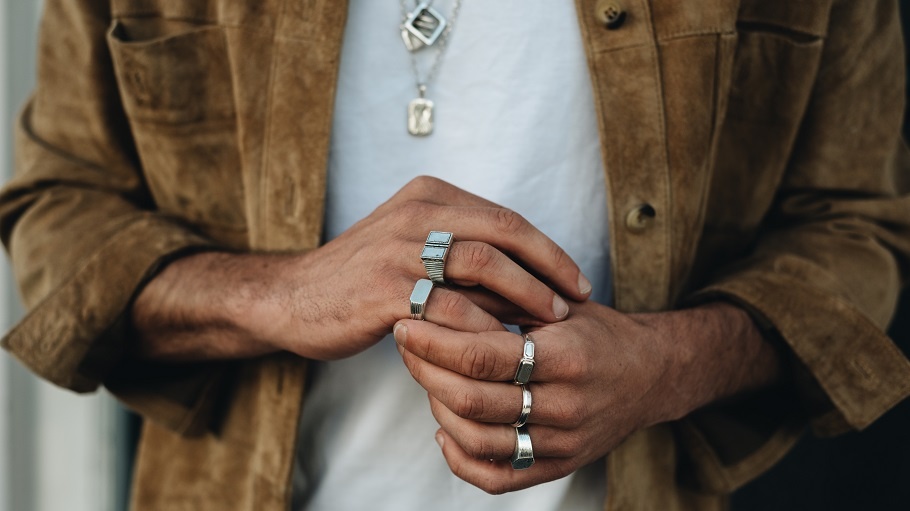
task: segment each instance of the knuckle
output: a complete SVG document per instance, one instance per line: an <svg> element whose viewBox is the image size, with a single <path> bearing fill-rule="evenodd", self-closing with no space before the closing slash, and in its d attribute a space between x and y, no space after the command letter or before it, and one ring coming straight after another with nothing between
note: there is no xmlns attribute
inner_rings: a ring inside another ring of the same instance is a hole
<svg viewBox="0 0 910 511"><path fill-rule="evenodd" d="M520 232L526 224L525 219L518 213L510 209L504 208L497 209L496 228L502 235L514 235Z"/></svg>
<svg viewBox="0 0 910 511"><path fill-rule="evenodd" d="M485 439L483 435L470 435L465 441L464 449L473 459L486 460L492 459L495 455L495 449L488 439Z"/></svg>
<svg viewBox="0 0 910 511"><path fill-rule="evenodd" d="M508 484L503 481L501 481L490 478L485 480L480 484L480 488L490 495L501 495L511 491L511 489Z"/></svg>
<svg viewBox="0 0 910 511"><path fill-rule="evenodd" d="M376 293L384 299L393 296L397 298L403 290L408 293L410 292L407 287L402 285L402 280L399 269L392 265L385 265L375 269L374 277L364 284L372 292Z"/></svg>
<svg viewBox="0 0 910 511"><path fill-rule="evenodd" d="M475 271L480 272L491 269L496 259L496 251L492 246L485 243L471 243L466 248L465 257L470 267Z"/></svg>
<svg viewBox="0 0 910 511"><path fill-rule="evenodd" d="M551 258L557 271L565 270L576 267L575 263L565 250L564 250L558 245L552 242L552 251Z"/></svg>
<svg viewBox="0 0 910 511"><path fill-rule="evenodd" d="M574 350L566 350L559 366L561 375L565 380L570 382L585 381L588 377L590 359Z"/></svg>
<svg viewBox="0 0 910 511"><path fill-rule="evenodd" d="M451 411L460 417L467 419L474 419L482 417L484 413L485 405L484 401L478 398L476 394L470 389L463 387L458 387L452 394L451 400L452 406Z"/></svg>
<svg viewBox="0 0 910 511"><path fill-rule="evenodd" d="M585 442L578 433L568 432L562 434L558 443L553 450L557 457L566 458L570 458L575 456L581 452L585 446Z"/></svg>
<svg viewBox="0 0 910 511"><path fill-rule="evenodd" d="M436 292L434 301L433 306L437 308L440 314L448 318L458 318L462 317L468 312L467 308L466 299L460 294L456 292Z"/></svg>
<svg viewBox="0 0 910 511"><path fill-rule="evenodd" d="M396 212L398 222L408 225L413 225L414 218L419 218L427 214L427 212L429 205L419 200L413 199L403 202Z"/></svg>
<svg viewBox="0 0 910 511"><path fill-rule="evenodd" d="M403 357L403 361L406 367L414 379L419 382L423 381L422 376L422 364L417 362L419 359L413 355L406 351L405 350Z"/></svg>
<svg viewBox="0 0 910 511"><path fill-rule="evenodd" d="M414 178L407 183L404 188L413 193L420 195L436 190L440 186L441 180L427 175L421 175Z"/></svg>
<svg viewBox="0 0 910 511"><path fill-rule="evenodd" d="M575 398L564 398L553 403L553 410L554 418L560 427L574 429L580 427L584 422L587 412L587 407L583 400Z"/></svg>
<svg viewBox="0 0 910 511"><path fill-rule="evenodd" d="M492 380L497 372L497 367L496 358L483 346L476 344L472 344L462 355L461 367L464 374L478 380Z"/></svg>
<svg viewBox="0 0 910 511"><path fill-rule="evenodd" d="M484 317L484 323L479 330L480 332L498 331L504 330L504 324L491 315L487 314Z"/></svg>
<svg viewBox="0 0 910 511"><path fill-rule="evenodd" d="M587 405L585 400L577 399L570 399L566 411L565 422L569 427L576 428L580 427L584 423L588 413Z"/></svg>
<svg viewBox="0 0 910 511"><path fill-rule="evenodd" d="M466 476L467 474L465 464L461 459L449 457L447 455L446 460L451 472L462 480L466 480Z"/></svg>

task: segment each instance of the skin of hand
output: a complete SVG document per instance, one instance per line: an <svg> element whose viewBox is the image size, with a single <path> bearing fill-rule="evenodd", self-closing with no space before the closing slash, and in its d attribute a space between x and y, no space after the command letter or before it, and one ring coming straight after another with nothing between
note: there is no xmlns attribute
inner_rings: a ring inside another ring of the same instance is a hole
<svg viewBox="0 0 910 511"><path fill-rule="evenodd" d="M456 234L445 265L445 276L454 286L434 288L426 307L426 319L438 324L470 331L503 330L502 322L540 325L564 319L570 309L560 294L572 300L586 300L592 287L571 258L556 244L516 213L434 178L421 177L413 180L371 214L325 246L300 254L245 254L209 252L185 256L171 263L141 290L131 309L131 321L137 338L132 355L138 358L173 361L253 357L284 349L307 358L323 360L346 358L367 349L390 333L396 321L410 316L409 297L417 280L427 276L419 256L429 230L451 230Z"/></svg>
<svg viewBox="0 0 910 511"><path fill-rule="evenodd" d="M453 474L491 494L501 494L561 478L609 453L631 433L654 424L678 419L709 403L772 384L779 377L778 355L744 310L722 301L680 311L628 315L592 301L573 304L570 316L564 321L532 329L530 334L535 343L535 364L529 385L534 403L527 423L536 461L528 470L513 470L509 461L516 442L515 429L509 425L517 419L522 403L520 387L512 383L525 342L513 332L471 332L465 328L453 329L426 321L401 320L393 329L404 361L412 376L427 390L432 411L441 428L435 435Z"/></svg>

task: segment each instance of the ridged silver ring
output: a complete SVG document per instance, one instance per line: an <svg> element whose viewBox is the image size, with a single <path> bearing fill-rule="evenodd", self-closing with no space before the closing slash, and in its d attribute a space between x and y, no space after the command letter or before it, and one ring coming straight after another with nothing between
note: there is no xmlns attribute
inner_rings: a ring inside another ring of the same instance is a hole
<svg viewBox="0 0 910 511"><path fill-rule="evenodd" d="M424 320L424 315L426 303L433 288L433 282L427 279L420 279L417 282L410 296L410 309L411 319L418 320Z"/></svg>
<svg viewBox="0 0 910 511"><path fill-rule="evenodd" d="M454 236L452 232L435 231L431 231L428 235L420 257L429 278L436 284L445 284L444 275L445 262L448 255L449 249L454 240Z"/></svg>

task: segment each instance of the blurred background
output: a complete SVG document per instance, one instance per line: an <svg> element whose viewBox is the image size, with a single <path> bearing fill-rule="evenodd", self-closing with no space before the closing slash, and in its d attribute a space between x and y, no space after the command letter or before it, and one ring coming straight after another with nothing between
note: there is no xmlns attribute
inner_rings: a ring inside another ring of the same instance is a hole
<svg viewBox="0 0 910 511"><path fill-rule="evenodd" d="M110 511L126 509L130 468L139 422L104 392L81 397L38 380L0 350L0 511ZM734 511L833 511L862 509L884 511L910 509L910 415L910 401L905 401L864 432L826 440L806 437L780 465L739 492L734 499ZM0 177L4 182L12 173L12 128L15 116L33 87L36 32L42 1L33 0L0 0ZM0 263L0 331L7 332L23 314L7 263ZM910 293L906 292L889 334L906 353L910 353ZM900 0L905 28L910 26L910 0Z"/></svg>

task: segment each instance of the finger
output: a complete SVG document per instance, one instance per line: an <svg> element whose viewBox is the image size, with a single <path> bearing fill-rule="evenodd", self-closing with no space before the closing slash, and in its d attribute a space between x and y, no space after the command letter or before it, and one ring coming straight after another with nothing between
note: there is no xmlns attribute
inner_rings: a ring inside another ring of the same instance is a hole
<svg viewBox="0 0 910 511"><path fill-rule="evenodd" d="M452 472L461 479L491 494L496 495L527 488L567 476L581 466L572 459L535 457L535 463L527 470L514 470L508 460L491 461L472 457L443 429L437 432L437 442L441 444L443 455Z"/></svg>
<svg viewBox="0 0 910 511"><path fill-rule="evenodd" d="M519 386L498 382L491 382L475 380L431 364L402 349L403 361L414 379L432 396L440 401L454 414L464 419L495 424L510 424L517 419L522 408L522 392ZM532 394L531 414L528 418L529 423L573 429L582 423L587 413L580 396L574 396L568 387L551 384L533 384L529 386Z"/></svg>
<svg viewBox="0 0 910 511"><path fill-rule="evenodd" d="M431 410L437 422L459 445L468 455L474 458L484 460L498 460L509 459L514 449L514 432L510 432L513 428L505 424L488 424L463 419L452 413L445 404L430 395L429 397Z"/></svg>
<svg viewBox="0 0 910 511"><path fill-rule="evenodd" d="M507 331L500 321L477 305L461 293L440 287L434 287L430 294L426 304L425 320L450 329L468 332Z"/></svg>
<svg viewBox="0 0 910 511"><path fill-rule="evenodd" d="M507 382L513 380L523 353L524 339L520 336L510 332L492 332L480 333L462 332L430 323L411 320L402 320L395 325L396 339L408 352L433 365L441 367L472 379L496 382ZM574 347L575 341L570 338L554 340L554 335L541 330L531 334L535 345L535 363L531 376L531 382L575 382L585 378L590 361L586 360L581 350Z"/></svg>
<svg viewBox="0 0 910 511"><path fill-rule="evenodd" d="M527 312L510 301L505 299L499 295L481 287L476 287L472 288L458 288L458 292L464 296L476 305L494 317L501 322L506 324L528 326L543 326L547 324Z"/></svg>
<svg viewBox="0 0 910 511"><path fill-rule="evenodd" d="M557 321L567 316L569 310L568 305L562 297L555 293L546 285L492 245L474 241L457 241L452 244L445 268L445 277L454 281L475 282L496 293L538 318L548 322Z"/></svg>
<svg viewBox="0 0 910 511"><path fill-rule="evenodd" d="M392 214L397 215L395 225L406 226L409 232L416 232L415 237L422 238L429 230L453 231L457 240L481 241L493 246L520 262L533 273L573 300L583 301L590 295L591 285L581 273L579 267L563 249L516 212L502 207L471 207L439 205L423 201L410 201L396 206Z"/></svg>
<svg viewBox="0 0 910 511"><path fill-rule="evenodd" d="M460 446L469 456L481 460L494 460L509 459L513 453L516 440L515 428L507 424L497 424L483 423L465 419L453 414L444 403L430 396L431 411L439 424ZM556 428L535 424L527 427L534 440L534 451L536 456L563 458L572 457L583 453L585 448L579 434Z"/></svg>
<svg viewBox="0 0 910 511"><path fill-rule="evenodd" d="M561 247L519 214L509 209L498 207L466 207L450 208L435 206L437 215L445 208L451 226L457 226L456 239L480 241L494 246L523 263L536 274L544 278L558 290L573 300L585 300L590 294L591 286L574 261Z"/></svg>

